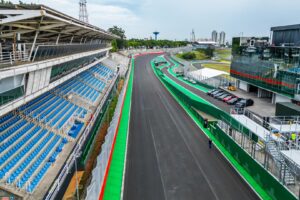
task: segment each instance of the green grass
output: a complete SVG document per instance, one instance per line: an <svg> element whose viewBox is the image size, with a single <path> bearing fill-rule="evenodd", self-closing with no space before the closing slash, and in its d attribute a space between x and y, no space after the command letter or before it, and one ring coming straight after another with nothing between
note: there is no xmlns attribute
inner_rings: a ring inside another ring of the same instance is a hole
<svg viewBox="0 0 300 200"><path fill-rule="evenodd" d="M229 73L230 73L230 64L218 63L209 63L205 64L202 64L203 67L208 68L214 69L222 71Z"/></svg>
<svg viewBox="0 0 300 200"><path fill-rule="evenodd" d="M192 60L206 60L210 58L206 56L204 52L196 51L192 51L196 56L196 58ZM177 57L183 59L185 59L181 56L184 54L176 54Z"/></svg>
<svg viewBox="0 0 300 200"><path fill-rule="evenodd" d="M221 61L230 61L229 59L231 55L231 49L227 49L227 48L225 49L215 49L215 55L216 53L218 58L219 56L220 60Z"/></svg>

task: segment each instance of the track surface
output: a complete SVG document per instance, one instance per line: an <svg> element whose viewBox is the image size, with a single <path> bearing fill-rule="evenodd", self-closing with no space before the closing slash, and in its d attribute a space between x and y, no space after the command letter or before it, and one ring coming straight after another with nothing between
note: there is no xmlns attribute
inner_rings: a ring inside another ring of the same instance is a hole
<svg viewBox="0 0 300 200"><path fill-rule="evenodd" d="M153 56L148 55L136 58L134 75L134 80L131 113L125 181L124 191L123 196L125 200L162 200L166 199L171 200L218 199L235 200L259 199L255 194L231 167L218 151L214 147L211 151L208 147L208 141L204 134L177 103L155 76L149 63Z"/></svg>

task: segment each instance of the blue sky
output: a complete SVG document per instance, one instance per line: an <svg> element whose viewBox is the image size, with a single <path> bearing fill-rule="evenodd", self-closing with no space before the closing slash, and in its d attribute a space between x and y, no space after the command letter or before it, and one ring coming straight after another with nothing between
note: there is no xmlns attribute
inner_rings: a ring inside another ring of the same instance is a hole
<svg viewBox="0 0 300 200"><path fill-rule="evenodd" d="M212 30L222 31L226 31L226 40L231 40L231 37L241 35L242 32L244 36L269 36L269 31L271 26L294 24L300 23L299 12L300 4L300 0L186 0L182 1L166 0L88 0L88 10L90 23L106 29L116 24L124 29L128 38L145 38L150 36L155 29L161 32L159 38L164 39L172 39L183 40L190 37L190 31L194 28L197 38L209 38ZM79 10L78 0L22 0L25 2L31 2L44 4L77 18ZM14 0L12 2L19 2Z"/></svg>

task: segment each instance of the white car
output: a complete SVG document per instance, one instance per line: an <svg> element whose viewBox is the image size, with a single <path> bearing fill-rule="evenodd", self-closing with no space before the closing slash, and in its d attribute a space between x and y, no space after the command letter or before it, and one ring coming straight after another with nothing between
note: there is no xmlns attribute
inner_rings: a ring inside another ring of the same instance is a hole
<svg viewBox="0 0 300 200"><path fill-rule="evenodd" d="M196 81L192 79L189 79L190 82L194 84L196 84Z"/></svg>

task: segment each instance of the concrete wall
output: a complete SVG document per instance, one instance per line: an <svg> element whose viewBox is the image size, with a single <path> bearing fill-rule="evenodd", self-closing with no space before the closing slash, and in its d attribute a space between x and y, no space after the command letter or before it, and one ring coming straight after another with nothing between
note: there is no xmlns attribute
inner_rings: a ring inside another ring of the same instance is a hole
<svg viewBox="0 0 300 200"><path fill-rule="evenodd" d="M23 85L24 85L24 75L22 74L23 75L12 76L14 77L9 77L4 79L0 79L0 94L14 89Z"/></svg>
<svg viewBox="0 0 300 200"><path fill-rule="evenodd" d="M249 87L248 83L240 80L238 80L238 88L244 91L249 92Z"/></svg>
<svg viewBox="0 0 300 200"><path fill-rule="evenodd" d="M49 83L51 71L51 67L45 68L35 71L29 73L26 89L26 93L24 96L10 102L1 106L0 107L0 115L5 114L28 102L29 101L50 90L66 81L84 71L90 68L106 59L108 57L104 57L90 64L71 73L51 83Z"/></svg>
<svg viewBox="0 0 300 200"><path fill-rule="evenodd" d="M51 68L53 67L50 67L46 68L34 71L29 73L26 90L26 95L29 95L49 85L50 78L51 72Z"/></svg>
<svg viewBox="0 0 300 200"><path fill-rule="evenodd" d="M291 102L291 99L285 96L275 93L273 93L272 103L287 102Z"/></svg>

